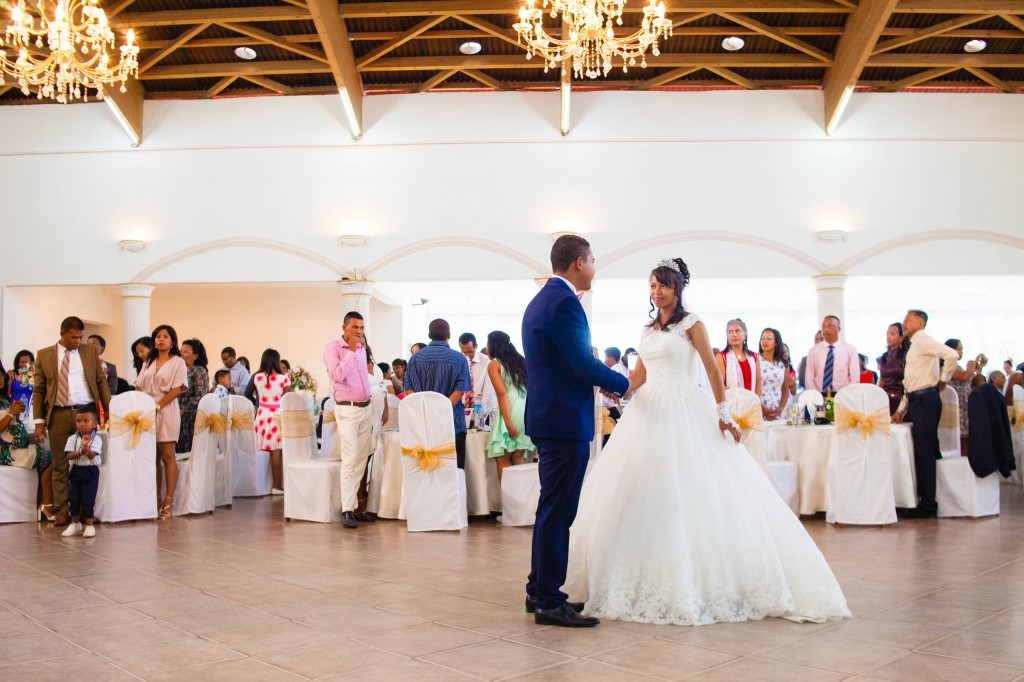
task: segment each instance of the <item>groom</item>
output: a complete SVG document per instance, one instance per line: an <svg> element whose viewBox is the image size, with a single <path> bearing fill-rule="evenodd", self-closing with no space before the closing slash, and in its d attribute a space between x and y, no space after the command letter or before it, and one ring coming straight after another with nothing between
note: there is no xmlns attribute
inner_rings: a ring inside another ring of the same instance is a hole
<svg viewBox="0 0 1024 682"><path fill-rule="evenodd" d="M607 367L592 355L590 329L580 300L583 291L589 290L595 274L594 259L588 242L575 234L558 237L551 250L552 277L530 303L524 314L522 336L528 374L526 414L526 432L538 447L541 490L534 528L531 572L527 585L526 610L535 614L535 623L573 627L591 627L599 624L597 619L580 615L575 608L566 603L567 595L560 590L566 579L569 544L569 530L576 516L582 484L595 432L595 412L594 385L621 397L629 390L629 379Z"/></svg>

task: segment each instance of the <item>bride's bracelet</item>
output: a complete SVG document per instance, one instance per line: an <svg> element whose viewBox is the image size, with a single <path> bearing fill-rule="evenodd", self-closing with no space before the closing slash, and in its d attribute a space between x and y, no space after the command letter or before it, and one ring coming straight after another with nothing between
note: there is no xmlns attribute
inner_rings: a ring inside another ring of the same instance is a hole
<svg viewBox="0 0 1024 682"><path fill-rule="evenodd" d="M717 403L716 410L720 421L728 425L737 426L731 415L726 402Z"/></svg>

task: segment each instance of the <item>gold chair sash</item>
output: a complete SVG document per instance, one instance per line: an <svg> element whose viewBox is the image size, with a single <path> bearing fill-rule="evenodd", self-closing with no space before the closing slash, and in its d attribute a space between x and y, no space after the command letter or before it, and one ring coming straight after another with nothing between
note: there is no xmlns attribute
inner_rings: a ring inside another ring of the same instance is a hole
<svg viewBox="0 0 1024 682"><path fill-rule="evenodd" d="M417 467L421 470L429 472L434 471L441 467L443 459L454 459L456 454L455 443L443 445L430 449L426 449L421 444L410 448L402 447L402 455L412 457L417 460Z"/></svg>
<svg viewBox="0 0 1024 682"><path fill-rule="evenodd" d="M155 411L145 412L140 410L127 413L123 416L110 415L108 431L112 437L118 437L132 431L131 449L135 449L138 445L143 432L155 433Z"/></svg>
<svg viewBox="0 0 1024 682"><path fill-rule="evenodd" d="M230 424L230 428L233 430L254 430L254 419L253 415L247 411L238 411L236 412L232 412Z"/></svg>
<svg viewBox="0 0 1024 682"><path fill-rule="evenodd" d="M955 428L959 427L960 423L959 409L958 406L950 403L943 403L942 412L939 424L939 428Z"/></svg>
<svg viewBox="0 0 1024 682"><path fill-rule="evenodd" d="M836 403L835 408L835 424L837 433L842 433L856 427L865 440L877 431L889 435L891 431L890 423L891 419L887 406L867 414L861 413Z"/></svg>
<svg viewBox="0 0 1024 682"><path fill-rule="evenodd" d="M334 410L322 410L322 420L323 424L336 423L336 416Z"/></svg>
<svg viewBox="0 0 1024 682"><path fill-rule="evenodd" d="M763 416L760 403L754 405L746 412L740 415L734 414L730 415L742 431L748 430L763 431Z"/></svg>
<svg viewBox="0 0 1024 682"><path fill-rule="evenodd" d="M285 411L279 411L274 418L275 422L281 425L283 438L303 438L315 435L315 430L311 418L311 412L304 410L287 410Z"/></svg>
<svg viewBox="0 0 1024 682"><path fill-rule="evenodd" d="M224 434L227 426L227 421L223 415L218 412L210 414L208 414L200 410L197 414L195 425L195 434L205 433L208 430L216 434Z"/></svg>
<svg viewBox="0 0 1024 682"><path fill-rule="evenodd" d="M1024 401L1015 401L1014 408L1016 418L1016 422L1013 428L1017 431L1024 431Z"/></svg>

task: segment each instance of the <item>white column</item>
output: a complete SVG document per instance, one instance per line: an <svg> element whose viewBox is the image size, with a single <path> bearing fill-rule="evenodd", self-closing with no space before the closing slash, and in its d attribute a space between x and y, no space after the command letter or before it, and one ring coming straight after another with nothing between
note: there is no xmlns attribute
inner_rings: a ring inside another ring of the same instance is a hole
<svg viewBox="0 0 1024 682"><path fill-rule="evenodd" d="M132 345L136 339L150 334L152 330L150 319L151 298L154 287L150 285L137 283L121 284L121 292L123 308L123 325L124 355L122 359L122 374L129 383L133 383L136 376L133 363L134 357Z"/></svg>
<svg viewBox="0 0 1024 682"><path fill-rule="evenodd" d="M349 312L354 311L359 313L363 316L368 338L373 339L373 332L370 319L370 296L375 282L361 279L346 279L338 281L342 294L342 303L341 320Z"/></svg>
<svg viewBox="0 0 1024 682"><path fill-rule="evenodd" d="M822 322L827 315L833 315L839 318L843 328L846 324L845 313L845 285L849 276L842 274L831 274L827 275L820 275L812 277L817 292L818 308L818 324ZM840 338L845 337L841 330Z"/></svg>

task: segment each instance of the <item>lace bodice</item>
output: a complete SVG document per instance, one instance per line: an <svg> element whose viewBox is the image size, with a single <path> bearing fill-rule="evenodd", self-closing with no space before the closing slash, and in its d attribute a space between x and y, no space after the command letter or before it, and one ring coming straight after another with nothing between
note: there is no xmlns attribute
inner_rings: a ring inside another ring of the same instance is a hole
<svg viewBox="0 0 1024 682"><path fill-rule="evenodd" d="M647 372L647 384L666 382L680 382L696 385L695 368L696 350L686 333L696 322L702 322L701 318L692 312L666 331L652 329L646 326L643 332L638 352L642 359Z"/></svg>

